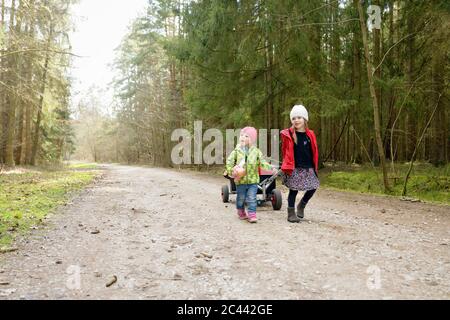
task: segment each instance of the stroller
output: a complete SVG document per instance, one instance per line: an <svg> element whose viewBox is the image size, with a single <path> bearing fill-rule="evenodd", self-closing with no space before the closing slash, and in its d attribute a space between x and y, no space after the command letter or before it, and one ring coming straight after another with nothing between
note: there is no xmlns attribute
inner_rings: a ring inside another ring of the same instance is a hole
<svg viewBox="0 0 450 320"><path fill-rule="evenodd" d="M260 182L258 185L258 191L257 195L259 196L257 200L258 206L263 206L266 202L271 202L274 210L277 211L281 210L282 206L282 194L280 190L276 189L276 179L280 175L282 171L280 169L275 175L270 171L260 170ZM223 176L230 181L230 185L224 185L222 188L222 199L224 203L230 203L230 195L234 195L237 194L237 190L236 185L233 178L227 175Z"/></svg>

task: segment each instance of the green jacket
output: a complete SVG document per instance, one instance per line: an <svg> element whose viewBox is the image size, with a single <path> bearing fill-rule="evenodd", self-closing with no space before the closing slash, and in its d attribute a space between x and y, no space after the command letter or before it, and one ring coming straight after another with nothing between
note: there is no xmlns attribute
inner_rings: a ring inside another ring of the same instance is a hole
<svg viewBox="0 0 450 320"><path fill-rule="evenodd" d="M253 184L260 184L259 169L260 167L266 170L271 170L272 166L265 160L261 151L257 147L253 146L246 152L238 145L234 151L230 155L227 160L226 167L227 173L231 177L233 168L237 165L243 160L245 160L244 168L246 171L246 175L240 181L236 182L236 185Z"/></svg>

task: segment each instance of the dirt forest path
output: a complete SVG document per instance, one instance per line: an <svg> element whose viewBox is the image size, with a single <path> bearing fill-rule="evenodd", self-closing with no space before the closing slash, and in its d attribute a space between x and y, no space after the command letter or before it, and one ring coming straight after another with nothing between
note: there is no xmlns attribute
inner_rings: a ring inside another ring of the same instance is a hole
<svg viewBox="0 0 450 320"><path fill-rule="evenodd" d="M45 228L34 232L19 243L17 252L0 255L0 299L324 299L450 299L450 207L406 202L400 200L321 190L309 205L305 222L299 224L287 224L284 202L282 212L274 212L270 206L259 209L259 223L255 225L239 221L235 215L234 204L221 204L220 189L227 180L201 173L141 167L105 166L104 178L77 196L48 220Z"/></svg>

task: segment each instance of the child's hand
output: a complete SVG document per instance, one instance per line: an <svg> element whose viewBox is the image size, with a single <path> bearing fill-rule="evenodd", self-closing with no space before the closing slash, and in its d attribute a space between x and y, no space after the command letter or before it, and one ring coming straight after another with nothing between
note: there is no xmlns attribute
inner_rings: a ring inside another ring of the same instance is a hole
<svg viewBox="0 0 450 320"><path fill-rule="evenodd" d="M274 176L276 174L280 171L276 168L272 168L272 172Z"/></svg>

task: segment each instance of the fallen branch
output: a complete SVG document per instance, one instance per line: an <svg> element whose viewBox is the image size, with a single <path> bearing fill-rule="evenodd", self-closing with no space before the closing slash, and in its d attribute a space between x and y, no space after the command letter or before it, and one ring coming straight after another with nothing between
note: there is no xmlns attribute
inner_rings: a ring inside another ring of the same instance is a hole
<svg viewBox="0 0 450 320"><path fill-rule="evenodd" d="M365 152L365 153L373 168L375 168L375 165L366 148L363 142L352 125L350 128L355 134L355 135L358 139L361 144L362 147Z"/></svg>
<svg viewBox="0 0 450 320"><path fill-rule="evenodd" d="M403 197L405 197L407 193L407 184L411 173L413 168L413 166L417 152L417 151L421 144L424 138L425 134L428 129L430 125L439 106L440 101L443 94L444 93L440 93L438 100L434 109L426 125L416 146L410 162L410 166L406 175L403 189L402 194Z"/></svg>
<svg viewBox="0 0 450 320"><path fill-rule="evenodd" d="M374 76L376 72L381 66L388 55L392 49L393 49L399 44L403 41L409 38L410 37L414 36L419 32L415 32L415 33L410 34L406 36L401 39L396 43L389 48L382 59L378 66L374 69L373 73L373 77Z"/></svg>
<svg viewBox="0 0 450 320"><path fill-rule="evenodd" d="M12 248L3 247L1 248L0 249L0 254L9 253L14 252L19 250L19 249L14 247Z"/></svg>
<svg viewBox="0 0 450 320"><path fill-rule="evenodd" d="M350 112L348 112L346 119L339 136L332 149L328 155L323 162L324 163L325 163L329 160L331 156L334 152L342 137L346 127L347 127L348 121L350 116Z"/></svg>
<svg viewBox="0 0 450 320"><path fill-rule="evenodd" d="M395 169L394 158L395 158L393 148L394 133L395 127L400 118L400 116L406 103L408 98L412 91L417 81L423 77L423 75L419 77L418 77L410 87L408 92L403 101L402 104L399 109L398 113L394 122L391 129L390 139L390 143L391 163L392 173L396 172L395 171Z"/></svg>

